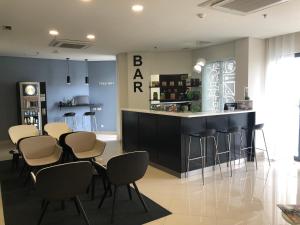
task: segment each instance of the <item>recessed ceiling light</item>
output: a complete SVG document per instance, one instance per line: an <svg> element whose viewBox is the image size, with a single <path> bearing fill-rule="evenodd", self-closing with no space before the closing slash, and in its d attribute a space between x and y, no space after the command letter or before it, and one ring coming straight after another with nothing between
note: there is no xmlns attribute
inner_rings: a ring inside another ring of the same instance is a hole
<svg viewBox="0 0 300 225"><path fill-rule="evenodd" d="M206 17L206 14L204 13L198 13L197 16L202 19Z"/></svg>
<svg viewBox="0 0 300 225"><path fill-rule="evenodd" d="M12 30L12 26L8 25L2 25L2 30L7 31L11 31Z"/></svg>
<svg viewBox="0 0 300 225"><path fill-rule="evenodd" d="M95 35L91 34L89 34L85 37L90 40L94 40L95 39Z"/></svg>
<svg viewBox="0 0 300 225"><path fill-rule="evenodd" d="M56 30L50 30L49 33L50 35L55 36L59 35L59 32Z"/></svg>
<svg viewBox="0 0 300 225"><path fill-rule="evenodd" d="M142 12L144 8L144 6L142 5L136 4L132 6L132 11L137 12Z"/></svg>
<svg viewBox="0 0 300 225"><path fill-rule="evenodd" d="M93 0L80 0L83 2L91 2Z"/></svg>

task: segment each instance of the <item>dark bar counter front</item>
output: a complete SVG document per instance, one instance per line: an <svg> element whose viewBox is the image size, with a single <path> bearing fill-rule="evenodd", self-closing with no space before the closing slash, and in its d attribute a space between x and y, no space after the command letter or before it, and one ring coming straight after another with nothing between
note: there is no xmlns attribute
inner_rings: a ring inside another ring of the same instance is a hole
<svg viewBox="0 0 300 225"><path fill-rule="evenodd" d="M122 109L122 132L123 150L127 152L144 150L149 152L151 164L178 177L183 177L187 169L187 160L189 139L188 134L198 132L205 129L209 129L224 130L230 127L237 126L250 129L246 131L243 137L245 145L250 146L251 138L251 129L255 124L255 111L227 111L215 113L199 112L201 113L187 113L165 112L146 110ZM209 138L206 147L206 152L207 156L205 166L207 167L215 165L215 150ZM240 146L240 136L236 134L231 143L232 159L238 159ZM191 146L191 157L196 157L200 155L199 143L199 139L193 138ZM226 146L225 135L219 135L218 142L219 152L226 151ZM190 171L198 172L196 171L201 168L201 160L195 160L190 162ZM221 163L227 162L228 158L227 153L220 155Z"/></svg>

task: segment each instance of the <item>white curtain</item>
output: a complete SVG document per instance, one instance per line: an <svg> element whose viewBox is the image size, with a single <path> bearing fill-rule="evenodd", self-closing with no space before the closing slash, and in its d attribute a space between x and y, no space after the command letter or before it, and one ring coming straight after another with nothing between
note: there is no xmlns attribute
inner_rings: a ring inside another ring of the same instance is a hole
<svg viewBox="0 0 300 225"><path fill-rule="evenodd" d="M290 34L273 38L267 40L267 66L266 70L265 97L265 130L270 154L273 159L287 160L289 161L293 159L293 156L297 154L298 145L299 115L300 83L300 59L294 57L295 49L295 34ZM261 141L257 140L259 145L261 145Z"/></svg>

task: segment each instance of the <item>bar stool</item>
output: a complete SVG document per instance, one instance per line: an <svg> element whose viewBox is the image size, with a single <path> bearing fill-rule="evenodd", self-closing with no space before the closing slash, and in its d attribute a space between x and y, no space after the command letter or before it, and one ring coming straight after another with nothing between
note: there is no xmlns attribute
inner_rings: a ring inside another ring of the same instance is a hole
<svg viewBox="0 0 300 225"><path fill-rule="evenodd" d="M250 160L252 160L252 156L253 156L255 161L256 167L257 170L257 166L256 149L258 149L264 151L268 154L267 155L269 166L271 165L267 146L265 138L264 130L263 129L264 125L263 123L261 124L254 125L252 129L251 130L251 142L250 146L245 146L247 147L240 149L248 152L248 149L250 149ZM256 131L261 131L262 135L264 141L265 149L254 147L253 148L256 134ZM244 131L248 131L248 128L243 128Z"/></svg>
<svg viewBox="0 0 300 225"><path fill-rule="evenodd" d="M205 161L206 157L205 150L206 143L208 138L212 138L214 140L214 144L217 152L217 142L215 137L216 131L215 129L208 129L197 133L192 133L188 135L189 137L189 146L188 150L187 167L186 175L185 176L187 177L189 171L190 161L201 159L202 161L202 176L203 186L204 184L204 173ZM191 158L191 144L192 138L197 138L199 139L200 155L201 156ZM205 142L203 143L202 144L202 140Z"/></svg>
<svg viewBox="0 0 300 225"><path fill-rule="evenodd" d="M83 115L82 123L82 127L84 127L84 123L86 120L86 118L90 118L91 120L91 131L97 131L98 129L97 125L97 121L96 117L95 112L89 111L90 112L85 112ZM94 126L94 130L93 128Z"/></svg>
<svg viewBox="0 0 300 225"><path fill-rule="evenodd" d="M215 160L215 166L217 157L220 165L220 160L219 156L223 154L228 154L228 158L227 165L227 167L229 162L230 167L230 175L232 178L232 172L231 153L231 146L232 136L234 139L235 135L240 135L240 147L239 160L241 156L243 151L241 150L242 148L243 139L242 134L242 129L239 127L231 127L226 130L221 131L217 131L217 133L221 133L221 134L225 135L225 141L226 151L222 152L216 151ZM246 172L247 170L247 156L244 150L245 162ZM236 159L236 154L234 154L234 159ZM226 143L226 139L227 141L227 146ZM221 172L221 176L222 176L222 172ZM221 168L220 167L220 172L221 170Z"/></svg>
<svg viewBox="0 0 300 225"><path fill-rule="evenodd" d="M67 125L70 119L72 121L70 121L72 124L72 130L75 130L77 127L77 123L75 115L76 117L76 113L74 112L68 112L63 115L63 116L65 120L65 122Z"/></svg>

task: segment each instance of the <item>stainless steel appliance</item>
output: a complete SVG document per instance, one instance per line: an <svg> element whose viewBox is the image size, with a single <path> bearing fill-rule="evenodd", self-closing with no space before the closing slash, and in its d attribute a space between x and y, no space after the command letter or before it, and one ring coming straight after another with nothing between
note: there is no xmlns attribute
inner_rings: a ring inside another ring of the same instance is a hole
<svg viewBox="0 0 300 225"><path fill-rule="evenodd" d="M46 82L18 82L17 85L18 100L19 100L18 108L19 120L19 124L30 124L34 125L41 131L43 131L43 127L47 122L47 113L46 90Z"/></svg>

